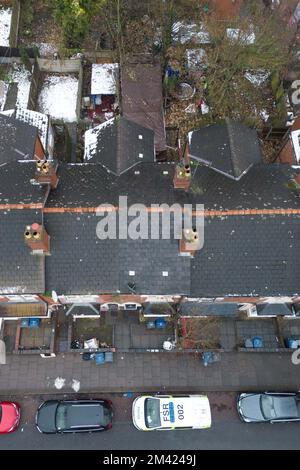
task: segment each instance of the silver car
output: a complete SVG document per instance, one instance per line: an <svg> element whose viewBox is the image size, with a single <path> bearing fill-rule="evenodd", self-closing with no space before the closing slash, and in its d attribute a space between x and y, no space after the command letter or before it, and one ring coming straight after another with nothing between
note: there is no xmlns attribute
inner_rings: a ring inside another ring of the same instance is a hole
<svg viewBox="0 0 300 470"><path fill-rule="evenodd" d="M237 404L238 413L242 421L249 423L267 422L271 423L280 422L300 421L300 393L280 393L264 392L262 393L242 393L238 395Z"/></svg>

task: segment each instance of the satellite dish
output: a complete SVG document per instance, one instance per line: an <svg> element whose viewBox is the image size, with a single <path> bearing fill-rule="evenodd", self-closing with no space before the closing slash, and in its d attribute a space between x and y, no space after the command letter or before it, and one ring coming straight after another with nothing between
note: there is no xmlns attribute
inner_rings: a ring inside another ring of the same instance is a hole
<svg viewBox="0 0 300 470"><path fill-rule="evenodd" d="M52 297L53 301L57 303L58 301L58 295L57 294L53 289L52 293Z"/></svg>

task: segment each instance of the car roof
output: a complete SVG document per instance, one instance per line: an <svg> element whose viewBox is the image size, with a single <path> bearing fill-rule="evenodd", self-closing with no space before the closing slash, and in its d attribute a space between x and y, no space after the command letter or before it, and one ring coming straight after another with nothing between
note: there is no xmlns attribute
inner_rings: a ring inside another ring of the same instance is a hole
<svg viewBox="0 0 300 470"><path fill-rule="evenodd" d="M175 397L164 398L160 398L162 406L164 404L170 406L169 404L173 402L173 408L179 410L178 406L184 408L182 409L184 418L183 420L178 419L178 413L175 413L173 426L178 427L209 427L211 424L211 415L209 402L207 396L203 395L202 396L197 396ZM170 423L164 423L162 419L162 427L166 427L170 426Z"/></svg>
<svg viewBox="0 0 300 470"><path fill-rule="evenodd" d="M64 402L64 405L67 406L67 428L70 429L92 427L102 427L103 415L103 407L101 403L90 402Z"/></svg>

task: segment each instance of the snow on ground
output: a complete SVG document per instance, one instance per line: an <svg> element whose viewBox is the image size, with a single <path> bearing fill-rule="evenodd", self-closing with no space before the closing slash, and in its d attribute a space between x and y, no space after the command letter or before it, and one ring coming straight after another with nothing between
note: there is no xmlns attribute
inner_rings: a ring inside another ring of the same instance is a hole
<svg viewBox="0 0 300 470"><path fill-rule="evenodd" d="M6 8L0 7L0 46L9 46L9 38L11 22L12 10L11 8Z"/></svg>
<svg viewBox="0 0 300 470"><path fill-rule="evenodd" d="M65 384L65 379L61 377L57 377L54 382L54 385L57 390L58 388L58 390L63 388Z"/></svg>
<svg viewBox="0 0 300 470"><path fill-rule="evenodd" d="M255 86L260 86L269 78L270 74L271 73L263 70L259 70L257 71L249 71L244 73L245 78L249 81Z"/></svg>
<svg viewBox="0 0 300 470"><path fill-rule="evenodd" d="M72 384L71 386L74 391L77 392L80 390L80 381L75 379L72 379Z"/></svg>
<svg viewBox="0 0 300 470"><path fill-rule="evenodd" d="M48 74L45 78L38 100L38 109L41 113L48 114L55 119L60 119L66 122L74 122L77 120L76 111L78 88L78 79L71 75L54 75Z"/></svg>
<svg viewBox="0 0 300 470"><path fill-rule="evenodd" d="M8 88L8 84L5 82L0 80L0 111L3 111L5 105Z"/></svg>
<svg viewBox="0 0 300 470"><path fill-rule="evenodd" d="M209 33L205 28L203 24L198 25L194 23L190 24L183 22L177 22L172 24L172 32L173 38L177 43L178 41L182 44L185 44L193 40L199 44L210 44L210 37Z"/></svg>
<svg viewBox="0 0 300 470"><path fill-rule="evenodd" d="M58 51L58 48L54 45L50 43L46 43L40 42L42 43L33 43L32 46L36 46L39 50L41 58L42 57L52 56L54 53Z"/></svg>
<svg viewBox="0 0 300 470"><path fill-rule="evenodd" d="M0 81L0 111L3 111L5 104L10 83L18 83L18 90L16 106L20 108L27 108L29 97L30 88L31 80L31 73L26 69L24 65L20 64L14 63L8 73L8 78L4 81Z"/></svg>
<svg viewBox="0 0 300 470"><path fill-rule="evenodd" d="M18 84L17 107L23 108L27 108L29 97L30 88L31 82L31 73L26 69L24 65L19 65L15 64L11 77L11 82L17 82Z"/></svg>
<svg viewBox="0 0 300 470"><path fill-rule="evenodd" d="M252 30L251 24L250 27L249 32L244 32L239 29L227 28L226 31L228 40L229 38L233 43L237 41L246 45L252 44L255 42L256 38L255 34Z"/></svg>

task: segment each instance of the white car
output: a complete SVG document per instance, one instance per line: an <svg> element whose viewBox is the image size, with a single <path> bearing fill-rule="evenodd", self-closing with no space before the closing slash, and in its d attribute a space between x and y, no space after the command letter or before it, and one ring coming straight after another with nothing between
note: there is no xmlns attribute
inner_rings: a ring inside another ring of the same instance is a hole
<svg viewBox="0 0 300 470"><path fill-rule="evenodd" d="M141 396L136 398L133 403L132 410L132 417L134 426L139 430L143 431L160 430L191 429L202 429L211 427L211 413L209 401L206 395L170 396L157 395L153 396Z"/></svg>

